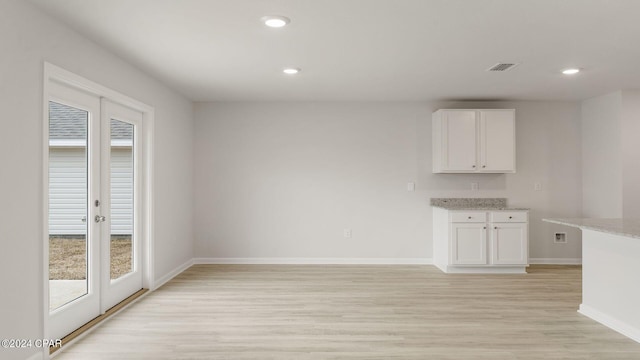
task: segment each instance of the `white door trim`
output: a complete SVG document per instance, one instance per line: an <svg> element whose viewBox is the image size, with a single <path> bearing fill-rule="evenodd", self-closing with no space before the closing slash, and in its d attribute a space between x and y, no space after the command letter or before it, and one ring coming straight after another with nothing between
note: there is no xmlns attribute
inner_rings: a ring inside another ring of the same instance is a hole
<svg viewBox="0 0 640 360"><path fill-rule="evenodd" d="M42 144L48 144L42 148L42 171L41 198L42 210L40 222L43 246L43 252L41 256L43 266L41 284L43 291L42 303L43 315L43 339L49 339L49 307L48 258L49 250L48 227L48 171L49 163L48 158L49 122L48 105L51 82L58 82L123 105L139 111L143 113L142 140L143 146L141 150L144 166L140 179L142 183L141 202L142 206L141 221L143 287L154 291L153 202L153 154L154 122L155 111L153 107L52 64L44 61L44 73L42 107L43 134Z"/></svg>

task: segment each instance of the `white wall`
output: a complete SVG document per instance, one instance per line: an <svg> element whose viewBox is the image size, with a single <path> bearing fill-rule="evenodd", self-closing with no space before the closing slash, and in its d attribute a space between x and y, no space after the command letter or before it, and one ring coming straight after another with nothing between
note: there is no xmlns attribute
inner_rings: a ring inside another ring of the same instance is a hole
<svg viewBox="0 0 640 360"><path fill-rule="evenodd" d="M630 218L640 218L640 91L625 91L622 92L622 107L621 114L622 130L621 136L622 168L622 208L623 216Z"/></svg>
<svg viewBox="0 0 640 360"><path fill-rule="evenodd" d="M638 137L640 130L640 91L631 91L623 90L583 101L581 108L582 116L583 190L583 217L615 218L619 217L640 218L640 148Z"/></svg>
<svg viewBox="0 0 640 360"><path fill-rule="evenodd" d="M592 217L613 218L622 216L622 168L621 145L621 92L615 92L606 95L583 101L581 107L582 167L583 186L582 190L583 206L582 211L584 217Z"/></svg>
<svg viewBox="0 0 640 360"><path fill-rule="evenodd" d="M193 257L192 191L193 149L193 108L191 102L45 14L23 1L13 0L0 0L0 7L0 115L0 162L2 169L0 181L0 237L3 249L0 253L0 282L3 286L0 310L0 338L38 339L43 336L43 319L42 210L42 112L43 61L48 61L155 107L155 187L154 192L155 232L155 277L159 278ZM24 359L35 353L37 349L10 350L0 349L0 359Z"/></svg>
<svg viewBox="0 0 640 360"><path fill-rule="evenodd" d="M531 258L580 258L580 244L578 231L541 222L541 217L579 217L581 211L580 124L578 103L528 102L504 103L295 103L291 102L275 103L196 103L196 242L195 247L196 257L211 258L391 258L400 259L431 258L431 209L428 204L430 197L508 197L511 205L531 207ZM489 107L517 108L517 174L431 174L431 112L444 107ZM553 231L569 231L569 244L553 244ZM417 182L417 192L406 192L407 182ZM470 192L471 181L479 182L481 191ZM352 239L343 238L343 228L352 228ZM533 191L536 180L543 184L543 191Z"/></svg>

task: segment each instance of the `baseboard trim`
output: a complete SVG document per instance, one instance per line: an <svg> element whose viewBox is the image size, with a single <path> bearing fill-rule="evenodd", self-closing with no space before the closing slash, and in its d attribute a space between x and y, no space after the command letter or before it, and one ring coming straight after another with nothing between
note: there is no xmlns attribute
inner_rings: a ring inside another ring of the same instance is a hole
<svg viewBox="0 0 640 360"><path fill-rule="evenodd" d="M163 276L154 283L154 286L152 290L156 290L175 277L193 265L194 265L194 259L190 259L167 274Z"/></svg>
<svg viewBox="0 0 640 360"><path fill-rule="evenodd" d="M261 264L284 265L296 264L299 265L433 265L433 260L429 258L194 258L194 264Z"/></svg>
<svg viewBox="0 0 640 360"><path fill-rule="evenodd" d="M637 328L619 320L608 315L590 306L581 303L578 312L598 322L623 335L628 337L637 342L640 343L640 329Z"/></svg>
<svg viewBox="0 0 640 360"><path fill-rule="evenodd" d="M527 274L526 267L525 265L515 266L452 266L442 265L437 267L444 272L450 274Z"/></svg>
<svg viewBox="0 0 640 360"><path fill-rule="evenodd" d="M582 258L530 258L529 261L530 264L543 265L582 265Z"/></svg>

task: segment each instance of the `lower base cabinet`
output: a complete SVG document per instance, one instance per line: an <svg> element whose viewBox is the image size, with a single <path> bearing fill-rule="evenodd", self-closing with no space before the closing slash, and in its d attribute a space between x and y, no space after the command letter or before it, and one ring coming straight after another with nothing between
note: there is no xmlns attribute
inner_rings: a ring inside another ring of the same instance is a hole
<svg viewBox="0 0 640 360"><path fill-rule="evenodd" d="M491 229L491 250L492 248L491 264L502 265L528 265L528 252L527 229L528 227L526 223L494 223Z"/></svg>
<svg viewBox="0 0 640 360"><path fill-rule="evenodd" d="M461 265L483 265L487 264L487 228L485 224L473 223L451 223L451 263Z"/></svg>
<svg viewBox="0 0 640 360"><path fill-rule="evenodd" d="M434 207L433 211L434 247L434 264L443 271L447 273L525 273L528 265L528 214L527 210L509 211L472 211L450 210Z"/></svg>

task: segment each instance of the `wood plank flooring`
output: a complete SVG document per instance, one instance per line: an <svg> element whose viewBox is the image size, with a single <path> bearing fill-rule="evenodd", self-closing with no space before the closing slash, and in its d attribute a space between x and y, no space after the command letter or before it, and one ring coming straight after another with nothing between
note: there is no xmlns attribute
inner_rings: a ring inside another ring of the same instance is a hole
<svg viewBox="0 0 640 360"><path fill-rule="evenodd" d="M446 360L475 359L576 359L611 360L640 359L640 344L635 342L576 312L581 299L581 268L576 266L532 266L527 275L474 275L444 274L432 266L196 265L106 322L87 337L59 352L58 360L79 359L298 359L439 359Z"/></svg>
<svg viewBox="0 0 640 360"><path fill-rule="evenodd" d="M103 314L98 316L66 336L61 339L61 347L50 347L50 354L54 353L61 350L67 344L91 329L96 326L97 326L110 317L117 313L118 311L134 301L141 296L148 292L148 289L141 289L114 306L108 310Z"/></svg>

